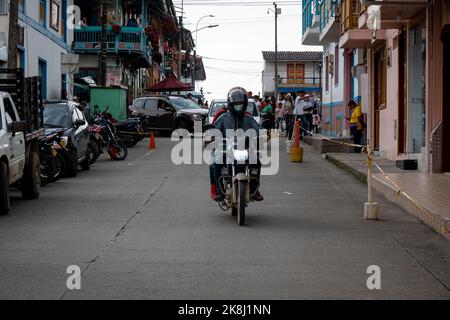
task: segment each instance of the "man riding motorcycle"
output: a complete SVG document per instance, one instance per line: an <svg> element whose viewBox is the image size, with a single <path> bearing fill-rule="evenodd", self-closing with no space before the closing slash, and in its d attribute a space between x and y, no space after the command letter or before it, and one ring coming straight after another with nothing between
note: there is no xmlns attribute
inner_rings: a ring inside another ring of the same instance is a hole
<svg viewBox="0 0 450 320"><path fill-rule="evenodd" d="M259 135L259 126L252 116L246 113L248 105L248 97L246 91L241 88L233 88L228 95L227 102L228 110L220 115L213 124L213 128L218 129L221 133L223 137L227 137L227 130L236 130L240 129L244 131L252 129ZM224 197L218 189L218 180L222 171L223 165L215 163L212 165L211 172L213 176L211 180L215 182L211 186L211 196L215 201L220 202L224 200ZM253 197L253 200L257 201L261 201L265 200L258 190ZM258 160L258 166L260 170L260 165Z"/></svg>

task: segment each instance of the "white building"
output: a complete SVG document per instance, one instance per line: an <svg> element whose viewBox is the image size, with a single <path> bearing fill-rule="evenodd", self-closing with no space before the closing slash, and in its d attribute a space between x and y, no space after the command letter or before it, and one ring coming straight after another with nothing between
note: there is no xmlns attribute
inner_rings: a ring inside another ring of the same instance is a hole
<svg viewBox="0 0 450 320"><path fill-rule="evenodd" d="M41 76L43 85L43 95L44 99L52 100L61 98L64 90L69 91L68 80L70 76L62 74L61 63L61 55L71 53L71 44L73 40L73 30L67 28L67 7L73 4L73 0L19 0L19 42L17 47L18 67L23 67L25 71L25 76ZM7 45L9 23L8 8L9 0L0 0L0 48L2 45L2 38ZM4 62L2 67L7 66Z"/></svg>
<svg viewBox="0 0 450 320"><path fill-rule="evenodd" d="M309 93L316 93L320 95L322 83L320 72L322 63L322 52L308 51L303 52L281 51L278 54L278 94L293 93L303 90ZM263 96L273 96L275 89L275 52L263 51L264 69L262 76L262 88Z"/></svg>

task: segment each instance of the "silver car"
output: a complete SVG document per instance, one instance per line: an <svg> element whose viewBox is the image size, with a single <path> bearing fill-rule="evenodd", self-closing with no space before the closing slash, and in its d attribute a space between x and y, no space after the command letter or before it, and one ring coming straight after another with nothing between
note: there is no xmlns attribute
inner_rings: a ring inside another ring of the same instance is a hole
<svg viewBox="0 0 450 320"><path fill-rule="evenodd" d="M208 115L208 124L210 124L211 125L217 112L227 107L227 100L225 99L216 99L211 102L210 109ZM258 109L254 100L255 99L249 99L248 107L247 109L247 113L250 113L258 124L261 125L261 115Z"/></svg>

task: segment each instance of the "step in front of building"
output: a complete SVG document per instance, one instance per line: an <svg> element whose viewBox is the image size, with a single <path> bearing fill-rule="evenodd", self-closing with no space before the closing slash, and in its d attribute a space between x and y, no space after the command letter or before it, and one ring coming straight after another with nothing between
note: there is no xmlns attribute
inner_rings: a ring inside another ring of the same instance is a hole
<svg viewBox="0 0 450 320"><path fill-rule="evenodd" d="M432 212L432 210L421 204L416 200L411 200L398 190L380 174L374 174L373 185L375 190L381 194L388 200L397 205L442 235L448 240L450 241L450 219L443 215Z"/></svg>

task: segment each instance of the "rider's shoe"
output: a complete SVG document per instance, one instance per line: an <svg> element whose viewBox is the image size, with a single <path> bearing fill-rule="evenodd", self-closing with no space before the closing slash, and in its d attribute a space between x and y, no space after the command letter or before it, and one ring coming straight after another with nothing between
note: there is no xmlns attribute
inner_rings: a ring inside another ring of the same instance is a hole
<svg viewBox="0 0 450 320"><path fill-rule="evenodd" d="M253 200L256 200L254 201L260 202L264 200L264 198L261 194L260 191L256 191L258 192L253 196Z"/></svg>

